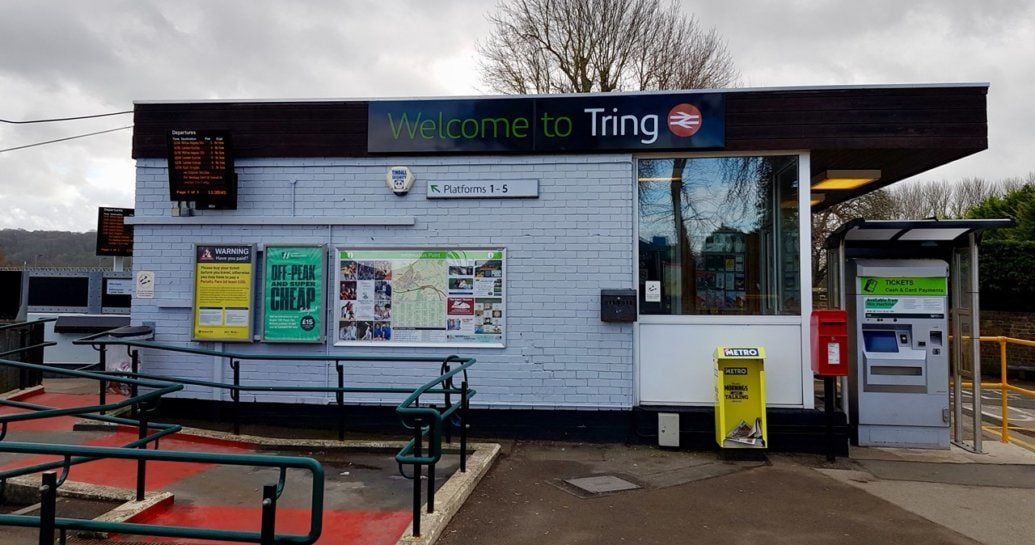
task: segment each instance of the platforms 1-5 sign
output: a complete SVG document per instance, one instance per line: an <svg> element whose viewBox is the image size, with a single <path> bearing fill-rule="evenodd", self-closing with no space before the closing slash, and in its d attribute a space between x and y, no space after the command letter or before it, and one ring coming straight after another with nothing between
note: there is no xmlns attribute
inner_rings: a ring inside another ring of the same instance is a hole
<svg viewBox="0 0 1035 545"><path fill-rule="evenodd" d="M321 342L323 338L323 308L326 249L322 246L267 246L265 253L264 278L263 340L269 342Z"/></svg>

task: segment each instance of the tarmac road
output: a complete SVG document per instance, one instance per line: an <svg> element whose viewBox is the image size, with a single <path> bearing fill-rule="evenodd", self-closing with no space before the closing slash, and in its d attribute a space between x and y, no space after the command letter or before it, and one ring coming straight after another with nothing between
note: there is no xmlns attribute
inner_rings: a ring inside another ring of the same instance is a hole
<svg viewBox="0 0 1035 545"><path fill-rule="evenodd" d="M897 544L901 545L979 543L864 491L826 476L811 467L826 465L815 457L773 456L770 464L733 464L719 460L714 453L675 452L640 446L562 444L518 442L506 447L503 456L446 529L439 545L463 545L489 543L494 545L671 544L776 544L799 545L839 543L846 545ZM591 497L580 497L562 484L565 479L610 473L643 485L641 489ZM848 461L826 467L854 467Z"/></svg>

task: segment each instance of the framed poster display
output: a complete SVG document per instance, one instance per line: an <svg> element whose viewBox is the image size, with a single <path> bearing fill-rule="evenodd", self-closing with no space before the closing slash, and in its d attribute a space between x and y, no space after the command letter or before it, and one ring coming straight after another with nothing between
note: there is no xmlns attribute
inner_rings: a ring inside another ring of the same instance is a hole
<svg viewBox="0 0 1035 545"><path fill-rule="evenodd" d="M336 248L334 265L336 271L334 317L335 345L400 346L504 347L506 333L506 287L505 248L370 249L362 248Z"/></svg>
<svg viewBox="0 0 1035 545"><path fill-rule="evenodd" d="M321 245L279 245L265 247L263 274L263 294L262 339L266 342L307 343L323 342L326 265L326 248Z"/></svg>
<svg viewBox="0 0 1035 545"><path fill-rule="evenodd" d="M250 244L195 244L193 316L192 323L192 340L201 341L252 342L252 311L255 259L255 246Z"/></svg>

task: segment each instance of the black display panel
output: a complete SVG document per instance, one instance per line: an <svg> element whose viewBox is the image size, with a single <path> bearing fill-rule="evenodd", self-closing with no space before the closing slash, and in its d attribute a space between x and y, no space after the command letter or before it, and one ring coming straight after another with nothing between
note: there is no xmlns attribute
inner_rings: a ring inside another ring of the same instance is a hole
<svg viewBox="0 0 1035 545"><path fill-rule="evenodd" d="M237 180L234 170L229 131L172 130L169 135L168 144L169 148L168 161L170 196L171 201L195 201L199 208L222 209L236 209L237 189Z"/></svg>
<svg viewBox="0 0 1035 545"><path fill-rule="evenodd" d="M28 306L73 307L87 307L89 303L89 277L29 277Z"/></svg>
<svg viewBox="0 0 1035 545"><path fill-rule="evenodd" d="M96 256L132 256L133 242L133 226L125 224L125 218L134 216L134 208L125 208L100 207L98 211L96 246Z"/></svg>
<svg viewBox="0 0 1035 545"><path fill-rule="evenodd" d="M131 292L133 284L133 280L128 278L122 279L104 278L102 282L101 303L102 307L107 308L113 307L118 308L130 308L132 300Z"/></svg>
<svg viewBox="0 0 1035 545"><path fill-rule="evenodd" d="M20 308L20 304L22 281L22 271L0 271L0 320L12 320L16 318Z"/></svg>

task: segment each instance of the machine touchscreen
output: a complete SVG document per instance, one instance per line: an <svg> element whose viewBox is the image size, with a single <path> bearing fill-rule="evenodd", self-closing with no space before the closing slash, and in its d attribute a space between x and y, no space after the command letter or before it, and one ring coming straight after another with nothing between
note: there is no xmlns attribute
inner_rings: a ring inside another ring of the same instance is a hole
<svg viewBox="0 0 1035 545"><path fill-rule="evenodd" d="M865 348L866 352L879 353L894 353L899 351L898 343L894 331L868 331L864 330L863 333Z"/></svg>

